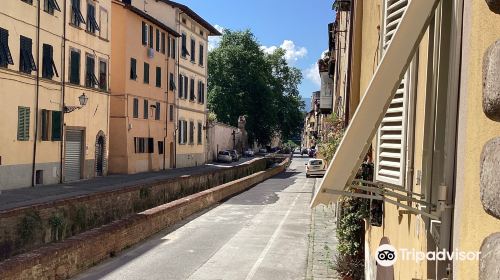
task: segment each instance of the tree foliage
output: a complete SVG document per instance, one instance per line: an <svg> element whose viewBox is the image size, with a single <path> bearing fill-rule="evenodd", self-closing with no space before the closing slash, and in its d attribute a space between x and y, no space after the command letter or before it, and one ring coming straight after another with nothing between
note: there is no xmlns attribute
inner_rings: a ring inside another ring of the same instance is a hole
<svg viewBox="0 0 500 280"><path fill-rule="evenodd" d="M208 82L208 108L217 115L218 121L236 126L238 117L242 115L246 116L246 126L250 141L256 140L259 144L268 144L274 136L279 135L284 140L301 132L303 118L302 109L304 105L299 96L298 86L302 78L301 71L288 65L285 58L285 51L279 48L273 54L265 54L261 49L254 35L248 30L235 32L225 29L219 47L210 52L208 58L209 77Z"/></svg>

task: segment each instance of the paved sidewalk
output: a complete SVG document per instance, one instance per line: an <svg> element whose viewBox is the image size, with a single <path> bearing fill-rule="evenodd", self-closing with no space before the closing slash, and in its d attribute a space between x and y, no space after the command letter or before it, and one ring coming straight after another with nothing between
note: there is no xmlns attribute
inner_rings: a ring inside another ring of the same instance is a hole
<svg viewBox="0 0 500 280"><path fill-rule="evenodd" d="M243 159L238 162L230 164L207 164L202 166L176 169L172 169L164 171L143 173L127 175L113 175L75 182L62 184L42 186L33 188L32 187L8 190L4 190L0 192L0 211L36 204L49 202L57 200L100 192L114 190L132 186L139 184L146 184L161 180L178 177L185 175L194 175L208 172L241 164L252 159Z"/></svg>
<svg viewBox="0 0 500 280"><path fill-rule="evenodd" d="M334 269L334 259L337 246L335 214L333 208L320 205L312 209L311 222L311 230L309 236L309 252L306 280L333 279L339 279Z"/></svg>

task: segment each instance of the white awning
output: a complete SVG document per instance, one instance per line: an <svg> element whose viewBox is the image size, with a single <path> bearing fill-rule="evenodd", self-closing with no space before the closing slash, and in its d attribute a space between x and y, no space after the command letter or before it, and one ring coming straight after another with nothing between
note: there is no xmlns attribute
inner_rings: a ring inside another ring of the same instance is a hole
<svg viewBox="0 0 500 280"><path fill-rule="evenodd" d="M311 203L311 207L321 204L326 204L337 201L340 195L345 195L344 190L353 180L367 151L380 123L388 108L398 86L419 45L440 0L412 0L409 4L388 48L385 53L349 125L337 151Z"/></svg>

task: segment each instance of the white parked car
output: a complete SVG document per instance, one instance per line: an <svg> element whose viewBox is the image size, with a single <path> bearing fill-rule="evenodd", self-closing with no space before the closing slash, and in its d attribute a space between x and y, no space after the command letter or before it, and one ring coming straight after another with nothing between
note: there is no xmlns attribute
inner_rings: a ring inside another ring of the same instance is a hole
<svg viewBox="0 0 500 280"><path fill-rule="evenodd" d="M253 150L249 149L245 151L244 152L244 156L247 157L253 157L255 154Z"/></svg>
<svg viewBox="0 0 500 280"><path fill-rule="evenodd" d="M326 161L322 159L310 159L306 165L306 177L308 178L311 176L324 176L326 172Z"/></svg>
<svg viewBox="0 0 500 280"><path fill-rule="evenodd" d="M223 162L230 163L234 160L233 159L230 152L228 151L219 151L217 158L218 163L219 162Z"/></svg>

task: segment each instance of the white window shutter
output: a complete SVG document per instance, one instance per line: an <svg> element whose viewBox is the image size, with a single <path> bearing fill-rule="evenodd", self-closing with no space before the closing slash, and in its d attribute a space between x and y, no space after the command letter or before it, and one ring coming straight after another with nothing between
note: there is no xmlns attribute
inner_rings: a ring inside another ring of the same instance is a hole
<svg viewBox="0 0 500 280"><path fill-rule="evenodd" d="M409 74L407 71L382 121L377 134L377 150L375 180L393 184L400 186L404 186L406 149L406 138L407 102L407 98L409 94ZM382 38L383 52L388 47L408 5L409 0L384 0L384 11L383 36Z"/></svg>

